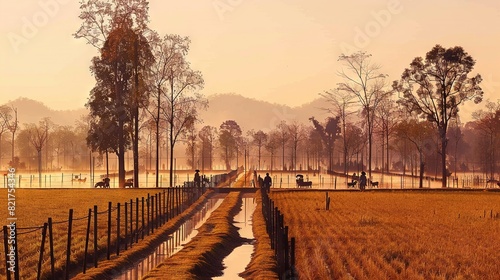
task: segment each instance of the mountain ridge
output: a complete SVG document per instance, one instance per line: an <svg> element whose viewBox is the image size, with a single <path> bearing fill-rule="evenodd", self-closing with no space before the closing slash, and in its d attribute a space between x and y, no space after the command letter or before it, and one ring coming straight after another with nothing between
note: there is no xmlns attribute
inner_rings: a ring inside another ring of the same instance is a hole
<svg viewBox="0 0 500 280"><path fill-rule="evenodd" d="M320 97L312 101L299 106L291 107L286 105L268 102L232 93L221 93L207 96L209 103L207 110L203 110L199 112L199 118L203 122L197 126L200 128L206 125L218 127L226 120L235 120L240 126L244 132L252 129L257 130L269 131L275 128L282 121L290 123L295 121L299 123L307 124L312 116L320 120L324 119L329 115L325 110L319 109L325 106L325 99ZM19 97L2 105L17 108L18 112L18 120L20 125L31 123L37 123L45 117L49 117L55 124L63 126L72 126L84 116L88 115L88 110L82 106L80 109L60 110L54 110L47 106L43 102L23 97Z"/></svg>

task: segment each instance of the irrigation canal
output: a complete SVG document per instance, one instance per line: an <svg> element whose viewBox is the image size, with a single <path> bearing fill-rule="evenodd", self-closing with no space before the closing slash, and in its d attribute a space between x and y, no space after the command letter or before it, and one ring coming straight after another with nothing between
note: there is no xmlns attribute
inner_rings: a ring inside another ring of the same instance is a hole
<svg viewBox="0 0 500 280"><path fill-rule="evenodd" d="M185 222L173 233L167 236L165 240L148 255L146 257L139 260L131 266L123 269L121 273L112 279L118 280L136 280L140 279L162 262L163 260L172 256L178 252L198 234L197 229L203 225L214 211L219 207L224 199L225 195L230 190L220 189L220 193L213 198L209 199L201 210L197 212ZM245 194L243 194L241 211L234 217L234 225L238 227L240 236L249 241L234 249L223 261L224 267L223 275L213 279L236 279L241 278L237 275L244 271L245 267L250 261L254 248L253 242L252 221L252 215L256 207L254 196L252 193L255 189L246 188ZM232 187L231 191L236 190Z"/></svg>

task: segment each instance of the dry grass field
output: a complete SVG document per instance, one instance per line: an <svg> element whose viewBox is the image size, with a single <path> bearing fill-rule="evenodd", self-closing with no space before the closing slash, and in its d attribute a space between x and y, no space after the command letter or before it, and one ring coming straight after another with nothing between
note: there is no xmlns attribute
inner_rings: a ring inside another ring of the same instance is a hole
<svg viewBox="0 0 500 280"><path fill-rule="evenodd" d="M114 208L118 202L123 205L133 199L145 197L149 194L153 195L162 191L157 189L16 189L16 209L17 225L19 229L18 238L18 244L20 260L20 271L21 279L35 279L36 275L41 239L41 227L51 216L54 223L54 247L56 263L56 271L62 272L66 258L67 233L68 225L67 221L70 208L74 210L73 216L72 247L72 263L75 264L81 261L84 252L87 223L88 209L97 204L99 213L104 212L108 209L108 202L112 202ZM104 248L107 241L107 213L101 213L98 218L98 248ZM0 204L6 207L0 207L0 216L5 218L4 223L7 224L7 188L4 195L0 195ZM48 239L46 239L45 254L43 267L45 278L49 277L50 267L48 255ZM112 236L116 237L116 210L112 215ZM93 252L93 236L91 232L90 236L89 251ZM4 264L0 272L0 279L5 278ZM4 260L3 247L0 259ZM121 214L122 220L124 211L122 205ZM123 227L121 233L122 237L124 233ZM93 228L93 220L90 227ZM113 239L111 244L115 244ZM106 254L101 252L101 256Z"/></svg>
<svg viewBox="0 0 500 280"><path fill-rule="evenodd" d="M330 192L331 201L330 210L325 210L325 191L309 192L278 192L272 192L271 197L284 215L285 224L289 226L289 236L296 237L296 266L300 279L499 279L500 269L500 193L486 192Z"/></svg>

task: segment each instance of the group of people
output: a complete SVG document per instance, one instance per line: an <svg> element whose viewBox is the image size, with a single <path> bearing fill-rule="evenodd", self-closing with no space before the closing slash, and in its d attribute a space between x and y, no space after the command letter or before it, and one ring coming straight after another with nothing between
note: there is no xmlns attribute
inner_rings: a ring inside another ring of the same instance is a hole
<svg viewBox="0 0 500 280"><path fill-rule="evenodd" d="M260 173L257 177L257 182L259 187L268 191L269 191L271 186L272 186L272 179L269 174L270 173L266 173L266 175L263 179L260 175ZM257 173L255 170L254 173L255 177L257 174ZM254 186L255 188L255 183Z"/></svg>

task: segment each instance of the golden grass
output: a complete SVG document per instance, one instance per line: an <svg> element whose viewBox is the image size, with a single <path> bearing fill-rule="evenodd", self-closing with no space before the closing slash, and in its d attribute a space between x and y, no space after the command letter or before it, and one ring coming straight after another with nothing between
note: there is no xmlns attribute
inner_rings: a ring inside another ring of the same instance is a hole
<svg viewBox="0 0 500 280"><path fill-rule="evenodd" d="M122 204L136 198L147 197L148 193L153 195L163 190L161 189L16 189L16 214L18 228L25 228L42 226L51 216L54 223L53 231L54 235L54 252L56 261L55 268L58 275L64 272L64 267L66 263L67 223L69 208L74 210L74 218L72 234L72 246L71 261L73 268L81 271L81 266L74 267L83 260L87 222L88 209L97 204L99 213L107 210L109 200L115 208L117 202ZM41 229L35 227L33 230L21 229L18 235L18 243L20 262L20 275L22 279L35 279L36 275L41 241ZM100 256L105 256L103 249L106 245L107 239L106 235L107 229L107 214L101 214L98 218L98 247L100 251ZM46 239L42 278L49 279L50 265L48 257L48 239ZM116 210L112 216L112 236L116 237ZM0 203L7 206L7 189L5 195L0 196ZM0 212L1 217L7 217L7 207L1 207ZM89 251L93 253L93 236L91 232L89 247ZM1 270L0 277L5 277L5 270ZM121 235L124 235L124 228L121 228ZM89 264L93 258L89 258ZM111 240L113 245L115 240ZM122 207L122 216L124 212Z"/></svg>
<svg viewBox="0 0 500 280"><path fill-rule="evenodd" d="M289 226L289 236L296 237L296 266L300 279L496 279L500 273L500 219L494 216L500 211L500 193L474 192L330 192L331 201L330 210L325 211L325 191L315 192L272 192L271 197L284 215L285 225ZM494 217L490 219L491 209Z"/></svg>
<svg viewBox="0 0 500 280"><path fill-rule="evenodd" d="M223 258L242 242L236 228L232 223L234 215L240 210L241 204L241 193L234 192L227 195L222 203L211 215L205 223L199 230L199 233L180 251L166 260L148 273L143 279L173 279L178 280L209 279L213 276L219 275L223 269L222 264Z"/></svg>
<svg viewBox="0 0 500 280"><path fill-rule="evenodd" d="M204 194L204 195L181 214L170 220L153 234L147 237L139 243L121 254L121 255L110 260L101 262L98 268L92 268L87 271L86 274L81 273L74 277L75 280L80 279L80 280L89 279L112 279L113 274L117 269L122 268L145 256L151 249L156 247L163 241L165 237L173 232L194 213L202 208L207 199L211 197L213 193L211 190Z"/></svg>
<svg viewBox="0 0 500 280"><path fill-rule="evenodd" d="M277 273L277 265L273 250L271 248L269 235L267 233L265 220L262 211L262 205L261 190L258 190L255 196L256 198L257 207L252 217L252 229L255 240L255 248L250 262L240 276L247 280L270 280L279 279Z"/></svg>

